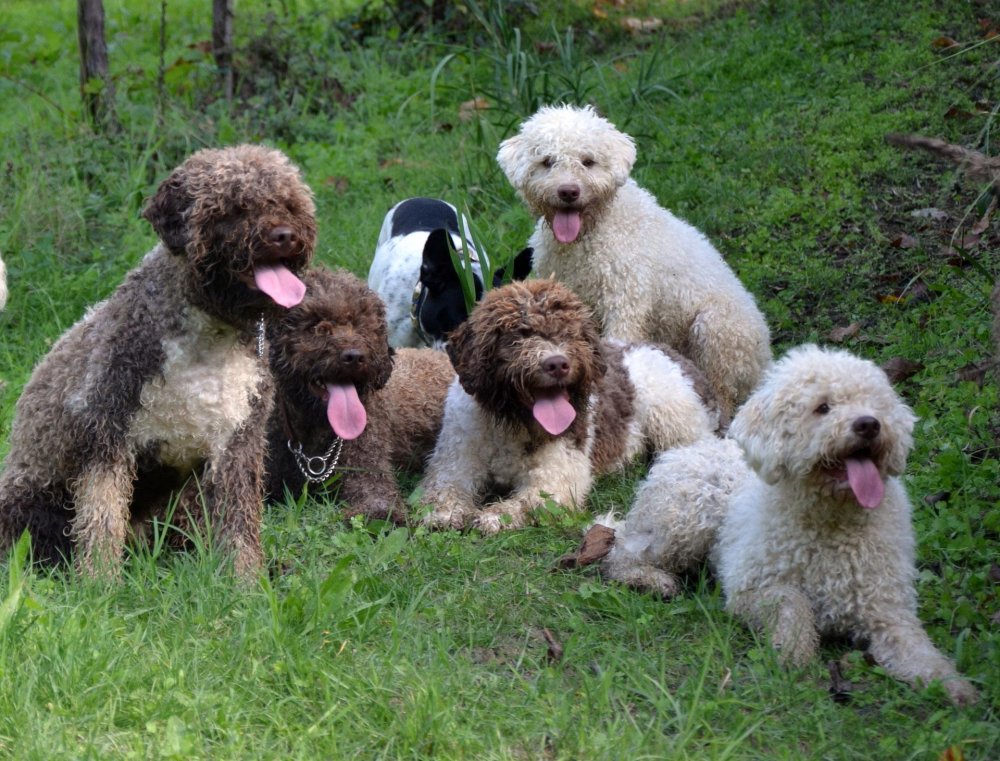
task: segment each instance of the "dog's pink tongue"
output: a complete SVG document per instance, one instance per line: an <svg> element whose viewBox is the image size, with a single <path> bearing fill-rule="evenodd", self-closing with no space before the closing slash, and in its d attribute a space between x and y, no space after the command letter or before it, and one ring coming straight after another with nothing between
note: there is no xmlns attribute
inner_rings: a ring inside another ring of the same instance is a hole
<svg viewBox="0 0 1000 761"><path fill-rule="evenodd" d="M873 508L878 507L884 496L885 487L880 474L874 462L869 458L848 458L846 462L848 480L856 499L860 505L866 508Z"/></svg>
<svg viewBox="0 0 1000 761"><path fill-rule="evenodd" d="M566 392L561 390L556 395L537 399L532 407L533 416L546 431L553 435L558 435L565 431L572 423L576 416L576 412L570 403Z"/></svg>
<svg viewBox="0 0 1000 761"><path fill-rule="evenodd" d="M257 287L280 305L286 308L290 308L301 302L306 292L306 286L298 277L282 264L258 265L254 270L254 277Z"/></svg>
<svg viewBox="0 0 1000 761"><path fill-rule="evenodd" d="M570 210L556 212L552 222L552 226L553 234L559 242L566 244L571 243L576 240L581 228L581 216L579 212Z"/></svg>
<svg viewBox="0 0 1000 761"><path fill-rule="evenodd" d="M357 390L353 384L328 384L326 388L328 395L327 414L329 422L335 433L344 440L351 440L357 438L365 429L367 421L366 411L358 396Z"/></svg>

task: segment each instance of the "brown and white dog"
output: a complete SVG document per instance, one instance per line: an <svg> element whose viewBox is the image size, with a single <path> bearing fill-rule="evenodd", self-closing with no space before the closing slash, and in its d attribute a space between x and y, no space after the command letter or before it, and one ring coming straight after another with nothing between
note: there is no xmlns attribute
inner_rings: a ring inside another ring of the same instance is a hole
<svg viewBox="0 0 1000 761"><path fill-rule="evenodd" d="M643 452L661 450L712 434L719 426L718 413L708 410L693 378L698 373L690 364L649 344L631 345L602 341L589 311L570 289L552 280L531 280L492 290L451 335L447 348L458 375L448 392L443 427L423 480L424 500L434 509L424 519L430 526L462 528L469 524L487 534L528 524L531 511L549 499L573 508L583 507L594 476L616 470ZM509 493L496 504L483 508L481 500L493 490Z"/></svg>
<svg viewBox="0 0 1000 761"><path fill-rule="evenodd" d="M280 500L286 489L297 496L308 482L318 486L339 474L339 496L348 504L344 514L403 523L408 515L393 472L399 468L422 468L440 429L446 392L455 374L445 353L428 348L392 350L389 346L384 304L374 291L352 273L316 269L303 276L308 288L305 300L269 328L272 368L275 376L277 400L269 427L268 468L268 495Z"/></svg>
<svg viewBox="0 0 1000 761"><path fill-rule="evenodd" d="M259 529L262 511L265 428L271 407L272 384L265 357L261 323L301 300L305 287L295 274L309 263L317 237L312 195L296 167L280 151L252 145L197 151L163 181L143 214L161 239L110 297L94 307L60 339L34 371L17 404L6 465L0 481L0 548L7 549L26 528L31 533L35 558L52 563L71 556L83 572L114 574L120 567L129 526L164 511L172 495L179 493L179 511L203 498L216 535L240 576L252 576L262 563Z"/></svg>

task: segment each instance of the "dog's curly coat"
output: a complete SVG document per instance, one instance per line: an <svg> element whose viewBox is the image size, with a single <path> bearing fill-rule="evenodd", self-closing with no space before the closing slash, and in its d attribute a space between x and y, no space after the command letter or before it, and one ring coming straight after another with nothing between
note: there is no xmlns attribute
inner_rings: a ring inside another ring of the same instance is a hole
<svg viewBox="0 0 1000 761"><path fill-rule="evenodd" d="M93 308L57 342L33 373L17 403L6 466L0 481L0 546L9 547L26 528L31 533L35 558L52 563L72 554L82 572L117 572L131 521L135 526L151 514L163 514L172 493L181 490L179 509L204 495L221 545L231 554L237 575L251 576L263 562L258 533L262 510L265 427L271 406L272 384L265 360L257 357L257 321L279 311L275 299L290 304L301 284L294 274L310 261L315 242L315 211L310 190L284 153L258 146L244 145L196 152L162 182L143 214L161 239L109 298Z"/></svg>
<svg viewBox="0 0 1000 761"><path fill-rule="evenodd" d="M328 459L319 457L340 437L340 455L335 472L340 474L339 495L347 504L344 517L355 515L404 523L407 513L395 479L394 469L422 467L440 430L446 391L455 374L445 353L429 349L402 349L394 352L389 346L384 304L374 291L352 273L317 269L306 273L307 294L303 301L270 327L271 361L276 387L276 405L269 425L268 466L268 494L279 499L286 488L297 495L308 482L290 447L300 447L307 457L315 457L314 472L322 472Z"/></svg>
<svg viewBox="0 0 1000 761"><path fill-rule="evenodd" d="M708 555L722 583L727 609L768 634L784 661L800 666L815 656L821 635L847 636L866 645L873 658L891 674L915 686L940 679L952 700L962 705L976 700L976 690L958 675L952 663L936 649L917 618L915 552L910 503L899 477L904 472L915 418L876 365L845 352L808 345L794 349L769 370L760 386L735 415L728 434L743 450L749 469L732 441L705 442L672 451L659 460L637 492L635 504L623 523L599 521L616 529L615 544L601 568L610 577L669 596L677 592L675 573L699 564Z"/></svg>
<svg viewBox="0 0 1000 761"><path fill-rule="evenodd" d="M470 522L486 534L527 524L531 510L544 504L546 496L569 507L582 507L594 475L619 469L642 451L664 449L693 440L718 428L718 413L709 411L685 370L698 372L651 345L626 345L602 341L588 309L568 288L552 280L531 280L491 290L466 321L451 334L447 349L459 376L448 391L443 427L423 481L424 499L434 510L424 519L431 526L461 528ZM480 509L480 500L494 489L511 492L492 507Z"/></svg>
<svg viewBox="0 0 1000 761"><path fill-rule="evenodd" d="M521 125L519 133L502 142L496 159L538 223L528 245L534 248L533 269L542 277L552 276L568 285L593 309L604 336L626 341L666 343L691 359L703 371L727 415L752 391L771 358L769 328L755 301L707 238L695 228L660 206L651 194L637 185L629 176L636 157L634 141L589 107L546 106Z"/></svg>

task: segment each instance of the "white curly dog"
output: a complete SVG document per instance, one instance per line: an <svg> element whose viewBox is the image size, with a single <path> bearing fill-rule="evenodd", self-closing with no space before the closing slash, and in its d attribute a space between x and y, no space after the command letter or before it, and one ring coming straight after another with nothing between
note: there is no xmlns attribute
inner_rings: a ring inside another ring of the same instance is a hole
<svg viewBox="0 0 1000 761"><path fill-rule="evenodd" d="M731 440L706 439L661 455L638 491L633 508L623 522L599 521L616 529L615 544L601 567L606 576L671 597L679 590L676 575L709 557L721 582L728 610L768 636L784 662L799 666L815 657L821 636L846 636L863 645L887 672L917 687L939 679L955 704L969 704L978 698L974 687L958 675L951 661L936 649L917 618L915 551L910 502L900 478L910 449L915 415L894 391L881 368L848 352L807 345L792 350L766 373L763 383L736 414L728 433Z"/></svg>
<svg viewBox="0 0 1000 761"><path fill-rule="evenodd" d="M666 343L693 360L707 377L727 415L753 390L771 357L769 329L753 298L708 239L695 228L660 206L654 197L628 177L636 158L635 142L590 107L546 106L521 125L519 133L502 142L497 157L500 167L538 221L530 242L535 273L543 277L553 276L571 287L595 312L605 338Z"/></svg>

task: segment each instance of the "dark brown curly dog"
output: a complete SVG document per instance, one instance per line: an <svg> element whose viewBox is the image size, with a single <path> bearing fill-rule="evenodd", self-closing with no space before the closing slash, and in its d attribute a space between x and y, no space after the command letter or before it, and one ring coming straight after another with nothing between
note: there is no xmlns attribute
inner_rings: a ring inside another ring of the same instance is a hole
<svg viewBox="0 0 1000 761"><path fill-rule="evenodd" d="M252 576L263 561L258 534L262 511L265 428L272 404L272 381L259 347L258 324L300 300L305 287L294 273L305 267L313 254L316 233L313 196L285 154L258 145L198 151L162 182L144 213L161 240L111 296L73 325L36 368L17 405L5 470L0 481L0 547L6 549L26 528L32 535L35 558L51 563L72 555L82 571L115 573L120 566L130 522L137 526L151 514L163 514L172 494L179 492L182 512L203 496L220 545L232 558L237 575Z"/></svg>
<svg viewBox="0 0 1000 761"><path fill-rule="evenodd" d="M445 354L431 349L403 349L394 354L388 343L385 310L382 300L357 277L345 271L312 270L304 276L308 288L305 300L269 328L272 367L276 383L277 400L269 427L268 494L275 499L283 497L286 488L298 495L307 482L320 485L339 472L339 495L347 504L346 517L357 515L403 523L407 513L395 479L394 469L421 466L440 430L445 393L455 374Z"/></svg>
<svg viewBox="0 0 1000 761"><path fill-rule="evenodd" d="M489 292L467 321L450 334L448 350L461 383L449 392L441 435L429 461L424 482L425 499L434 509L425 519L431 526L461 528L470 521L485 534L522 526L529 520L530 512L550 499L568 506L582 506L594 475L614 471L648 448L657 451L694 440L718 429L718 413L710 414L683 366L661 349L647 344L628 345L602 341L589 311L571 290L551 279L512 284ZM495 506L480 511L479 500L491 489L511 492Z"/></svg>

